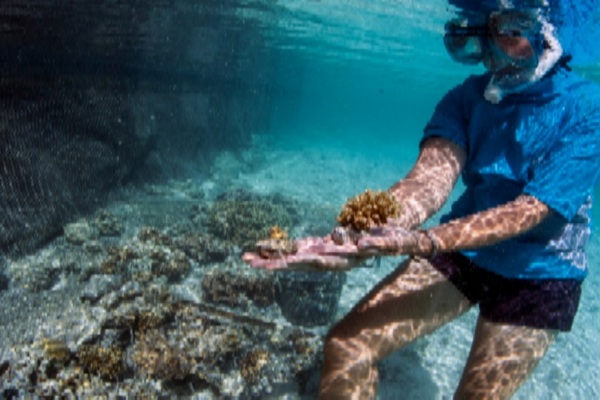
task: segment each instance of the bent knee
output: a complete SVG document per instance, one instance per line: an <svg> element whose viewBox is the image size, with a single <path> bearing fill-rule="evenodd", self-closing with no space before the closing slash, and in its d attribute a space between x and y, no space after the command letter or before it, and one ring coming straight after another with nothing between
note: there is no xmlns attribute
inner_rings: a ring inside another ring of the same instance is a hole
<svg viewBox="0 0 600 400"><path fill-rule="evenodd" d="M344 329L342 324L332 328L324 339L324 349L325 357L338 359L343 358L347 361L352 360L363 362L376 362L377 346L369 339L369 335L363 334L360 330L350 332Z"/></svg>

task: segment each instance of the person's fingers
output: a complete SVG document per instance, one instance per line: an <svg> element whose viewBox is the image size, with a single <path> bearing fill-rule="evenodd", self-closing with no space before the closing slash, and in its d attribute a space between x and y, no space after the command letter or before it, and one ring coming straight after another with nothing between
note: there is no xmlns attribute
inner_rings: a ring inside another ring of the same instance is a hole
<svg viewBox="0 0 600 400"><path fill-rule="evenodd" d="M251 252L247 252L242 255L242 260L253 268L259 269L272 270L284 269L288 267L287 265L287 261L284 257L278 258L266 258L256 253Z"/></svg>
<svg viewBox="0 0 600 400"><path fill-rule="evenodd" d="M335 242L323 243L310 249L316 254L329 255L334 255L347 256L358 255L359 251L356 245L352 243L348 243L341 245L335 244Z"/></svg>
<svg viewBox="0 0 600 400"><path fill-rule="evenodd" d="M289 267L295 269L301 267L319 270L328 269L345 269L353 266L353 259L343 256L309 253L307 254L297 255L291 256L286 259Z"/></svg>
<svg viewBox="0 0 600 400"><path fill-rule="evenodd" d="M328 246L334 244L329 237L308 237L299 239L295 242L298 250L297 253L302 254L300 253L316 252L324 246Z"/></svg>
<svg viewBox="0 0 600 400"><path fill-rule="evenodd" d="M311 271L322 270L347 270L361 263L365 258L360 256L358 249L354 243L349 243L342 245L338 245L332 240L330 236L324 237L309 237L298 239L296 242L297 251L293 254L289 254L284 257L266 258L255 252L247 252L242 255L242 260L254 268L269 270L281 270L285 269L290 270Z"/></svg>
<svg viewBox="0 0 600 400"><path fill-rule="evenodd" d="M269 270L286 270L309 271L338 270L343 270L351 268L359 263L356 259L340 256L309 253L291 255L284 258L277 258L271 259L263 258L254 253L247 253L242 256L243 261L247 263L253 268Z"/></svg>
<svg viewBox="0 0 600 400"><path fill-rule="evenodd" d="M249 264L258 259L261 259L260 255L259 255L256 253L251 252L247 252L242 255L242 259L244 262Z"/></svg>

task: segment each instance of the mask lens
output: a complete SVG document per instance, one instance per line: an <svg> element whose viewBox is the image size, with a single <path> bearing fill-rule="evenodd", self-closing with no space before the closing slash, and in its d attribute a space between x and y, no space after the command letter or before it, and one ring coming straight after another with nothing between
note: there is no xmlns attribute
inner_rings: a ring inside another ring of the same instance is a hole
<svg viewBox="0 0 600 400"><path fill-rule="evenodd" d="M538 19L528 14L515 12L505 13L492 13L489 20L489 28L493 42L492 56L496 58L496 63L504 59L500 64L508 64L518 68L529 68L537 64L537 52L532 43L540 34L540 25Z"/></svg>
<svg viewBox="0 0 600 400"><path fill-rule="evenodd" d="M487 27L480 25L469 25L469 21L464 18L457 18L446 23L445 28L444 43L447 51L453 60L466 64L476 64L482 60L483 56L483 45L482 38L488 35Z"/></svg>
<svg viewBox="0 0 600 400"><path fill-rule="evenodd" d="M512 13L495 13L490 16L489 27L493 38L496 44L511 57L517 60L527 60L535 57L536 51L532 42L539 42L541 28L539 19L525 13Z"/></svg>

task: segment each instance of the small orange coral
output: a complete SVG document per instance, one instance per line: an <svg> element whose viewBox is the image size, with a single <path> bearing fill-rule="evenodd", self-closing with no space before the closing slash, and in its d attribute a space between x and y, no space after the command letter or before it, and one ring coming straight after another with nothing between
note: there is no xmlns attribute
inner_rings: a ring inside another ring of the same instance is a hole
<svg viewBox="0 0 600 400"><path fill-rule="evenodd" d="M275 225L270 228L269 232L270 236L270 239L278 240L282 240L287 239L288 236L286 231L278 226L279 225Z"/></svg>
<svg viewBox="0 0 600 400"><path fill-rule="evenodd" d="M363 231L375 226L379 226L387 223L388 219L398 217L401 211L401 208L392 195L384 191L376 191L366 190L366 191L350 199L346 202L337 218L338 223L345 227L350 227L357 231Z"/></svg>

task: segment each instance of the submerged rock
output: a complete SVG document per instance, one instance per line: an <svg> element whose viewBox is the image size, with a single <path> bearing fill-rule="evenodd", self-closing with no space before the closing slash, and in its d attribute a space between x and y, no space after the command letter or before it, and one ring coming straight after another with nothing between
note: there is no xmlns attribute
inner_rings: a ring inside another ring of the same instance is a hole
<svg viewBox="0 0 600 400"><path fill-rule="evenodd" d="M94 227L98 230L100 236L119 236L124 232L124 227L120 220L116 216L110 212L105 210L102 210L96 214L96 216L93 222Z"/></svg>
<svg viewBox="0 0 600 400"><path fill-rule="evenodd" d="M64 235L67 242L76 245L81 245L86 242L98 238L98 231L91 225L85 220L82 220L77 222L68 224L64 226Z"/></svg>

